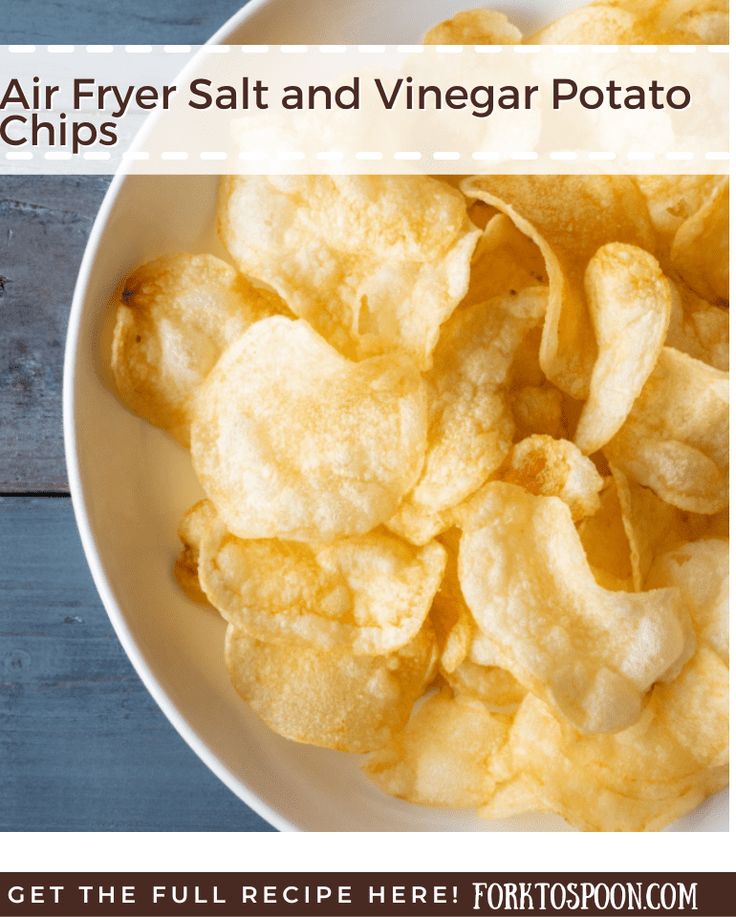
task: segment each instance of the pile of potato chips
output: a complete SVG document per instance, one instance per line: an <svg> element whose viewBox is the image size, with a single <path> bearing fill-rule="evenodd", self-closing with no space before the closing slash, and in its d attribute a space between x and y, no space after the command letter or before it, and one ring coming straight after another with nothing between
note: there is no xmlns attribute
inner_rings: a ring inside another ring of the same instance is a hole
<svg viewBox="0 0 736 917"><path fill-rule="evenodd" d="M728 620L728 180L720 177L485 176L450 182L430 177L235 177L222 181L217 227L234 266L208 254L167 256L137 269L120 288L112 363L119 392L130 408L188 446L206 497L182 518L176 576L191 598L212 604L227 622L226 660L235 688L276 732L293 740L368 755L364 771L386 792L427 806L474 807L493 819L528 811L557 813L582 830L657 830L727 784ZM718 42L727 36L727 4L611 0L579 10L532 37L538 42ZM441 43L519 42L522 35L501 14L475 10L435 27L426 40Z"/></svg>

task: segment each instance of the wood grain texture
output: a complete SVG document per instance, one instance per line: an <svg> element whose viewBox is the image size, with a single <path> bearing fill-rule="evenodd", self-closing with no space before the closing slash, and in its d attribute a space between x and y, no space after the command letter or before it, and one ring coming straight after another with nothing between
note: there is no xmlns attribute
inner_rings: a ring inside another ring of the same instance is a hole
<svg viewBox="0 0 736 917"><path fill-rule="evenodd" d="M13 10L2 17L2 43L63 44L116 43L203 43L235 12L245 3L240 0L155 0L117 0L113 3L102 0L8 0Z"/></svg>
<svg viewBox="0 0 736 917"><path fill-rule="evenodd" d="M86 567L68 498L0 498L0 831L132 830L167 831L219 830L266 831L270 827L246 807L196 758L157 708L124 655L97 596Z"/></svg>
<svg viewBox="0 0 736 917"><path fill-rule="evenodd" d="M76 275L93 221L109 182L108 178L78 177L12 177L0 178L0 394L0 492L9 493L31 491L66 492L67 484L63 450L61 398L63 353L67 321Z"/></svg>

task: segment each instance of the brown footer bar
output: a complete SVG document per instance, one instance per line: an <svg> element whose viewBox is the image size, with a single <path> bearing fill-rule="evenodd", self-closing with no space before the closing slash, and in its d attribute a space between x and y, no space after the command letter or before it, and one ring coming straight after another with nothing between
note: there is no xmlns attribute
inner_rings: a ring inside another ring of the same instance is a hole
<svg viewBox="0 0 736 917"><path fill-rule="evenodd" d="M734 917L736 913L736 873L369 873L242 873L16 873L0 873L0 916L51 915L58 917L142 917L195 917L202 914L229 917L254 917L260 915L311 917L409 915L527 917L531 915L658 915L697 915L701 917Z"/></svg>

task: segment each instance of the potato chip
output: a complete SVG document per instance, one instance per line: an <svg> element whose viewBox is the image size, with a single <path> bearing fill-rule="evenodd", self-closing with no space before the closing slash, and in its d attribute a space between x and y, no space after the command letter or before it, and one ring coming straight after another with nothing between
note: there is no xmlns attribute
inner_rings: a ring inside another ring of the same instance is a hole
<svg viewBox="0 0 736 917"><path fill-rule="evenodd" d="M219 235L242 271L274 287L297 315L305 319L336 348L352 359L403 348L424 369L429 368L440 327L467 293L471 258L480 232L469 220L462 194L445 182L426 176L242 176L223 179L219 210Z"/></svg>
<svg viewBox="0 0 736 917"><path fill-rule="evenodd" d="M718 654L705 647L699 651L677 679L669 685L661 686L661 715L665 725L676 739L696 760L701 767L724 768L728 765L729 751L728 700L729 676L727 665ZM723 629L726 638L728 628L726 619Z"/></svg>
<svg viewBox="0 0 736 917"><path fill-rule="evenodd" d="M717 538L710 538L684 544L657 557L648 573L647 588L675 587L679 589L687 606L699 638L727 664L729 659L728 580L728 541Z"/></svg>
<svg viewBox="0 0 736 917"><path fill-rule="evenodd" d="M486 801L479 809L479 816L490 819L502 819L522 814L533 813L546 813L552 810L545 804L539 783L526 773L520 773L510 779L498 784L494 787L491 799Z"/></svg>
<svg viewBox="0 0 736 917"><path fill-rule="evenodd" d="M623 43L667 44L728 44L728 0L598 0L603 5L635 14L635 24L630 34L622 39Z"/></svg>
<svg viewBox="0 0 736 917"><path fill-rule="evenodd" d="M467 696L482 702L491 713L514 713L528 692L511 673L502 667L494 665L481 665L466 659L450 673L443 673L446 680L457 696Z"/></svg>
<svg viewBox="0 0 736 917"><path fill-rule="evenodd" d="M612 591L626 590L631 592L634 588L633 573L631 564L632 550L624 523L619 491L612 476L606 476L600 495L600 507L592 516L582 519L578 526L578 533L592 571L599 585Z"/></svg>
<svg viewBox="0 0 736 917"><path fill-rule="evenodd" d="M402 731L396 734L388 745L370 756L364 766L365 773L384 791L413 803L434 806L467 807L481 804L492 792L493 783L490 772L489 761L505 740L510 721L508 717L491 714L481 702L467 696L454 696L446 689L429 697L415 711Z"/></svg>
<svg viewBox="0 0 736 917"><path fill-rule="evenodd" d="M695 293L712 303L727 304L729 297L729 193L728 180L724 179L715 189L704 205L684 222L677 231L672 243L671 259L674 270Z"/></svg>
<svg viewBox="0 0 736 917"><path fill-rule="evenodd" d="M701 4L702 9L693 9L682 14L675 23L675 36L678 43L695 44L729 44L729 21L728 0L707 0Z"/></svg>
<svg viewBox="0 0 736 917"><path fill-rule="evenodd" d="M333 647L351 648L356 654L385 654L401 648L417 634L426 618L441 581L445 564L445 551L436 541L417 549L392 536L378 532L359 537L340 539L328 545L313 545L267 539L243 540L229 533L221 523L212 526L201 546L199 580L208 598L227 621L262 641L306 644L325 651Z"/></svg>
<svg viewBox="0 0 736 917"><path fill-rule="evenodd" d="M438 641L441 669L446 674L455 670L468 655L473 634L477 629L462 594L458 577L457 562L460 534L458 528L452 528L439 539L446 551L447 558L444 573L440 587L435 596L430 611L430 618Z"/></svg>
<svg viewBox="0 0 736 917"><path fill-rule="evenodd" d="M495 784L494 795L481 814L498 816L499 811L555 811L583 830L651 830L662 827L691 809L726 783L728 738L727 709L727 669L708 649L698 651L673 683L656 686L638 723L614 735L584 736L558 718L540 700L529 694L516 714L507 743L490 763Z"/></svg>
<svg viewBox="0 0 736 917"><path fill-rule="evenodd" d="M691 513L686 514L689 532L691 540L715 537L729 539L729 510L727 508L718 513L710 515L695 514Z"/></svg>
<svg viewBox="0 0 736 917"><path fill-rule="evenodd" d="M514 718L507 745L491 760L493 795L480 813L492 817L529 810L556 812L580 830L639 831L659 829L688 812L727 782L726 768L705 766L682 740L683 733L671 728L670 698L674 685L658 686L638 723L614 735L582 735L570 725L558 719L542 701L529 694ZM691 718L695 748L718 746L718 730L723 728L720 698L703 723ZM698 664L697 655L676 682L681 685ZM681 697L692 714L694 695L685 692ZM500 804L493 804L496 793Z"/></svg>
<svg viewBox="0 0 736 917"><path fill-rule="evenodd" d="M575 521L594 514L601 504L598 495L604 483L595 466L573 443L543 435L533 435L516 444L512 450L502 475L504 481L520 486L533 494L558 497L568 505Z"/></svg>
<svg viewBox="0 0 736 917"><path fill-rule="evenodd" d="M642 589L653 560L660 553L670 547L690 539L691 533L688 514L661 500L653 491L634 482L615 466L610 466L621 510L621 517L629 548L633 588L637 591Z"/></svg>
<svg viewBox="0 0 736 917"><path fill-rule="evenodd" d="M728 504L728 375L670 347L664 347L653 371L622 428L606 447L605 452L609 460L637 482L652 489L663 500L682 509L699 513L717 513Z"/></svg>
<svg viewBox="0 0 736 917"><path fill-rule="evenodd" d="M526 334L543 316L546 298L546 288L528 288L516 296L506 296L458 310L444 328L435 355L433 369L427 374L429 410L428 447L421 476L399 513L388 525L391 529L413 541L420 535L427 539L451 524L451 517L441 515L475 492L505 459L513 441L514 425L506 390L510 367L517 349ZM422 515L435 517L437 523L421 527Z"/></svg>
<svg viewBox="0 0 736 917"><path fill-rule="evenodd" d="M543 328L542 324L536 324L524 337L516 353L511 365L509 380L510 386L515 389L527 386L539 387L544 386L552 387L548 381L540 365L539 356Z"/></svg>
<svg viewBox="0 0 736 917"><path fill-rule="evenodd" d="M500 296L516 295L529 287L545 285L546 281L545 264L539 249L531 239L519 230L505 214L496 213L487 223L475 250L471 264L469 289L462 306L471 305Z"/></svg>
<svg viewBox="0 0 736 917"><path fill-rule="evenodd" d="M436 646L430 629L424 628L405 646L391 654L379 656L356 656L346 649L319 650L308 646L265 643L230 625L227 631L225 658L234 687L260 717L277 733L291 740L353 753L364 753L383 747L408 719L413 705L433 677L436 659Z"/></svg>
<svg viewBox="0 0 736 917"><path fill-rule="evenodd" d="M468 206L468 214L471 221L477 228L484 230L492 219L497 216L503 216L497 212L495 208L480 201L471 201ZM453 187L459 188L464 176L442 176L453 183ZM481 243L479 239L473 258L475 261L475 256ZM471 282L472 280L472 269L471 271Z"/></svg>
<svg viewBox="0 0 736 917"><path fill-rule="evenodd" d="M613 243L601 247L592 258L585 271L585 287L588 305L597 343L597 357L593 367L589 394L576 429L575 440L582 452L589 454L598 450L608 442L621 427L654 367L664 343L669 321L671 300L669 285L655 258L637 247Z"/></svg>
<svg viewBox="0 0 736 917"><path fill-rule="evenodd" d="M626 176L572 176L479 176L466 179L461 186L465 194L494 206L511 218L517 227L537 244L543 255L549 280L549 298L539 356L540 365L549 379L567 394L580 399L586 398L596 352L595 338L585 301L583 281L587 262L603 244L614 242L636 245L650 252L655 247L655 240L644 197L632 179Z"/></svg>
<svg viewBox="0 0 736 917"><path fill-rule="evenodd" d="M707 302L682 283L671 282L672 309L666 344L716 368L725 371L729 370L729 314L727 309Z"/></svg>
<svg viewBox="0 0 736 917"><path fill-rule="evenodd" d="M194 396L223 351L254 322L279 310L279 301L272 293L258 289L226 263L209 254L196 255L181 254L160 258L141 266L127 278L120 288L112 350L112 367L118 391L129 408L153 424L169 431L184 445L188 446Z"/></svg>
<svg viewBox="0 0 736 917"><path fill-rule="evenodd" d="M453 18L443 21L428 31L424 38L424 43L430 45L481 45L485 44L498 45L519 44L522 38L520 30L513 25L504 14L486 9L476 9L458 13Z"/></svg>
<svg viewBox="0 0 736 917"><path fill-rule="evenodd" d="M560 439L565 433L562 412L562 395L557 389L548 384L538 386L524 386L512 391L511 403L517 438L522 439L535 434L543 434Z"/></svg>
<svg viewBox="0 0 736 917"><path fill-rule="evenodd" d="M472 638L468 653L468 659L477 665L488 667L494 666L503 667L505 659L502 647L491 637L479 629L471 614L473 625Z"/></svg>
<svg viewBox="0 0 736 917"><path fill-rule="evenodd" d="M539 30L524 41L528 44L629 44L636 27L636 18L631 12L606 5L594 3L575 10Z"/></svg>
<svg viewBox="0 0 736 917"><path fill-rule="evenodd" d="M542 331L542 326L536 326L526 335L517 352L511 367L509 381L511 406L516 426L515 440L519 440L534 434L545 434L559 439L567 435L563 418L563 395L558 389L548 382L539 364L539 354Z"/></svg>
<svg viewBox="0 0 736 917"><path fill-rule="evenodd" d="M527 43L550 44L728 44L728 11L727 0L634 0L597 0L588 6L575 10L544 28L527 39Z"/></svg>
<svg viewBox="0 0 736 917"><path fill-rule="evenodd" d="M175 563L174 570L175 577L185 593L193 600L200 603L208 603L208 599L202 590L199 579L199 560L201 543L216 520L216 511L209 500L201 500L188 509L182 518L177 529L177 535L182 544L182 548Z"/></svg>
<svg viewBox="0 0 736 917"><path fill-rule="evenodd" d="M514 710L526 692L511 673L495 664L495 659L490 661L476 661L479 657L471 657L472 648L483 642L483 636L479 632L462 594L457 571L457 555L459 543L459 530L453 529L442 538L447 551L447 561L441 586L435 597L430 613L430 617L440 646L440 670L446 681L460 694L465 694L480 700L493 712L509 712Z"/></svg>
<svg viewBox="0 0 736 917"><path fill-rule="evenodd" d="M436 537L449 529L455 522L455 507L436 512L415 503L409 498L402 502L397 511L386 523L386 527L395 534L415 545L420 546L426 544Z"/></svg>
<svg viewBox="0 0 736 917"><path fill-rule="evenodd" d="M309 541L329 541L340 536L366 533L391 517L420 474L426 445L426 395L423 381L414 366L402 355L378 357L354 364L340 355L305 322L276 317L257 323L225 353L199 392L192 431L193 465L206 493L231 532L243 538L281 538Z"/></svg>
<svg viewBox="0 0 736 917"><path fill-rule="evenodd" d="M686 220L699 210L723 181L723 177L703 175L639 175L634 178L646 199L652 223L663 243L662 253L668 256L671 244L677 231Z"/></svg>
<svg viewBox="0 0 736 917"><path fill-rule="evenodd" d="M477 625L496 645L507 667L525 687L550 701L579 728L588 732L611 732L625 728L639 717L643 695L656 681L683 663L691 651L688 620L678 592L671 588L636 594L604 590L596 583L566 504L560 498L535 496L512 484L492 481L470 502L463 519L458 572L463 594Z"/></svg>

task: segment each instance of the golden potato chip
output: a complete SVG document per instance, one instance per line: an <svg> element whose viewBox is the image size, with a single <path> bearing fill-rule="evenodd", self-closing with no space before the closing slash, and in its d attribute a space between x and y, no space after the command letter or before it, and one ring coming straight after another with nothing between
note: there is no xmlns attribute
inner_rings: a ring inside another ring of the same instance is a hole
<svg viewBox="0 0 736 917"><path fill-rule="evenodd" d="M539 353L543 328L542 324L538 324L527 333L521 342L511 365L509 381L511 387L515 389L527 386L551 386L546 377L539 363Z"/></svg>
<svg viewBox="0 0 736 917"><path fill-rule="evenodd" d="M477 665L488 667L492 666L503 667L505 660L502 646L478 627L471 614L471 619L473 623L472 638L468 653L468 659Z"/></svg>
<svg viewBox="0 0 736 917"><path fill-rule="evenodd" d="M181 254L161 258L143 265L126 278L120 289L112 350L112 367L118 391L129 408L153 424L169 431L184 445L188 445L194 396L223 351L254 322L279 310L279 301L273 294L256 288L229 265L210 254L192 255Z"/></svg>
<svg viewBox="0 0 736 917"><path fill-rule="evenodd" d="M630 480L620 469L612 465L611 470L619 501L622 521L629 547L633 588L637 591L642 589L652 563L657 554L681 542L688 541L691 536L688 514L661 500L653 491Z"/></svg>
<svg viewBox="0 0 736 917"><path fill-rule="evenodd" d="M462 306L471 305L500 296L515 295L528 287L545 285L546 281L545 264L539 249L531 239L519 230L505 214L496 213L487 223L475 250L471 264L469 289Z"/></svg>
<svg viewBox="0 0 736 917"><path fill-rule="evenodd" d="M727 770L722 767L704 767L669 726L663 694L673 689L672 685L657 687L642 716L636 724L614 735L582 735L570 725L558 719L544 703L532 695L526 697L514 718L507 743L491 761L493 793L481 814L493 817L527 810L556 812L580 830L633 831L656 830L687 813L727 782ZM704 724L704 738L713 735L713 723L721 722L717 713ZM697 660L697 656L680 678L684 678ZM498 806L493 802L497 791L500 797Z"/></svg>
<svg viewBox="0 0 736 917"><path fill-rule="evenodd" d="M728 0L636 0L597 0L592 4L573 11L547 26L526 40L530 43L549 44L708 44L728 43Z"/></svg>
<svg viewBox="0 0 736 917"><path fill-rule="evenodd" d="M635 24L630 34L621 39L623 43L666 44L728 44L728 0L597 0L602 5L631 12L635 17Z"/></svg>
<svg viewBox="0 0 736 917"><path fill-rule="evenodd" d="M468 214L473 224L483 231L494 217L499 215L495 208L480 201L471 201L468 205ZM457 184L452 185L459 188L464 176L447 176L446 178ZM481 241L479 240L473 257L473 261L480 245ZM471 262L471 282L472 280L472 260Z"/></svg>
<svg viewBox="0 0 736 917"><path fill-rule="evenodd" d="M242 176L223 179L219 210L219 235L241 270L276 288L294 313L310 322L332 345L352 359L403 348L424 369L429 367L440 327L467 293L471 258L480 232L469 220L462 194L445 182L426 176Z"/></svg>
<svg viewBox="0 0 736 917"><path fill-rule="evenodd" d="M529 775L525 773L520 773L512 778L496 785L493 790L493 796L479 808L478 813L481 817L492 819L502 819L521 814L534 813L542 814L551 811L544 800L538 783Z"/></svg>
<svg viewBox="0 0 736 917"><path fill-rule="evenodd" d="M686 749L702 767L717 768L727 766L729 755L728 694L729 688L729 676L727 664L717 654L704 646L694 657L675 681L661 688L661 714L665 725L682 747ZM727 637L727 619L724 630Z"/></svg>
<svg viewBox="0 0 736 917"><path fill-rule="evenodd" d="M636 245L648 251L654 250L655 240L644 196L629 176L564 176L476 176L465 180L461 186L466 196L491 204L510 217L516 226L536 243L543 255L549 280L549 298L539 356L540 365L548 378L567 394L580 399L586 398L596 353L595 338L585 300L583 279L588 261L603 244L614 242Z"/></svg>
<svg viewBox="0 0 736 917"><path fill-rule="evenodd" d="M514 709L526 692L511 673L496 665L494 658L487 662L479 655L471 656L473 647L477 647L483 643L483 636L479 632L462 594L457 571L457 555L459 544L459 530L453 529L442 538L447 552L447 561L442 582L431 607L430 616L440 646L440 669L444 678L458 693L468 695L482 701L492 712L508 712Z"/></svg>
<svg viewBox="0 0 736 917"><path fill-rule="evenodd" d="M671 315L666 344L716 368L725 371L729 370L729 314L727 309L707 302L682 283L671 282L672 306Z"/></svg>
<svg viewBox="0 0 736 917"><path fill-rule="evenodd" d="M602 4L593 3L571 12L539 30L524 41L529 44L629 44L636 27L636 17L629 11Z"/></svg>
<svg viewBox="0 0 736 917"><path fill-rule="evenodd" d="M608 459L635 481L652 489L662 499L682 509L698 513L715 513L726 507L728 499L728 375L675 349L665 347L623 427L604 449Z"/></svg>
<svg viewBox="0 0 736 917"><path fill-rule="evenodd" d="M473 630L475 626L461 592L457 571L457 558L460 534L459 529L453 528L439 537L446 552L446 562L443 577L439 588L435 595L430 611L430 618L438 643L442 668L446 671L453 671L467 655Z"/></svg>
<svg viewBox="0 0 736 917"><path fill-rule="evenodd" d="M456 682L458 689L477 697L483 701L490 710L497 712L509 712L516 708L528 691L507 669L504 655L497 644L480 630L466 605L466 614L470 622L470 638L466 657L449 673L442 664L442 675L452 684L457 672Z"/></svg>
<svg viewBox="0 0 736 917"><path fill-rule="evenodd" d="M691 652L689 622L679 593L673 589L652 590L646 593L611 592L600 587L595 580L566 504L560 498L535 496L512 484L493 481L471 500L463 518L459 560L459 576L463 595L479 628L497 646L506 667L525 687L550 701L571 721L585 732L614 732L636 722L643 696L655 682L681 665Z"/></svg>
<svg viewBox="0 0 736 917"><path fill-rule="evenodd" d="M647 588L675 587L679 589L687 606L699 638L727 664L729 659L728 574L729 548L727 540L718 538L709 538L684 544L657 557L648 573Z"/></svg>
<svg viewBox="0 0 736 917"><path fill-rule="evenodd" d="M201 585L208 598L227 621L262 641L306 644L325 651L333 647L347 647L357 654L386 654L402 647L417 634L426 618L441 581L445 564L445 551L436 541L417 549L392 536L378 532L359 537L340 539L328 545L312 545L267 539L243 540L229 533L221 523L211 527L201 546L199 572Z"/></svg>
<svg viewBox="0 0 736 917"><path fill-rule="evenodd" d="M543 435L533 435L517 443L512 449L502 475L504 481L523 487L530 493L547 496L557 496L567 504L575 521L596 513L600 505L599 493L604 483L595 466L573 443Z"/></svg>
<svg viewBox="0 0 736 917"><path fill-rule="evenodd" d="M357 656L345 649L319 650L309 646L265 643L252 637L244 631L230 625L227 630L225 659L234 687L260 717L277 733L291 740L353 753L364 753L383 747L408 719L413 705L433 677L436 659L436 646L430 629L424 628L405 646L391 654L379 656Z"/></svg>
<svg viewBox="0 0 736 917"><path fill-rule="evenodd" d="M509 381L511 406L516 428L515 440L519 440L534 434L544 434L558 438L566 436L565 425L563 419L563 395L558 389L548 382L539 364L539 355L542 331L542 326L536 326L526 335L517 352L511 367Z"/></svg>
<svg viewBox="0 0 736 917"><path fill-rule="evenodd" d="M409 498L402 502L397 511L386 523L386 527L395 534L415 545L421 546L429 542L440 534L448 530L455 523L455 509L451 508L436 512L415 503Z"/></svg>
<svg viewBox="0 0 736 917"><path fill-rule="evenodd" d="M516 351L526 334L543 316L547 289L538 287L528 289L514 296L501 297L457 311L443 329L432 369L427 375L429 412L428 446L421 476L396 517L388 523L391 529L413 541L420 533L426 540L441 530L429 524L423 530L414 520L416 513L435 517L443 529L451 524L451 518L441 516L475 492L502 463L512 444L514 432L513 417L506 392L509 370Z"/></svg>
<svg viewBox="0 0 736 917"><path fill-rule="evenodd" d="M674 682L656 686L638 723L614 735L583 735L559 719L538 699L529 694L517 712L506 744L490 763L495 784L494 795L481 813L492 817L527 810L556 812L582 830L651 830L662 827L688 811L727 782L728 725L727 720L727 669L714 653L707 649L698 651Z"/></svg>
<svg viewBox="0 0 736 917"><path fill-rule="evenodd" d="M592 570L599 585L612 591L626 590L631 591L635 589L634 575L632 565L634 552L629 533L624 523L620 489L612 476L608 476L600 493L600 506L596 513L583 519L578 526L578 533Z"/></svg>
<svg viewBox="0 0 736 917"><path fill-rule="evenodd" d="M305 322L276 317L257 323L227 351L199 391L192 430L192 459L201 484L230 531L243 538L279 538L325 542L340 536L366 533L389 518L420 474L426 446L426 397L424 383L412 363L401 355L378 357L354 364L340 355Z"/></svg>
<svg viewBox="0 0 736 917"><path fill-rule="evenodd" d="M583 453L590 454L605 445L621 427L654 367L664 343L669 321L671 300L669 285L655 258L640 248L614 243L599 248L585 270L585 289L597 345L597 357L593 367L588 398L583 408L575 435L575 441Z"/></svg>
<svg viewBox="0 0 736 917"><path fill-rule="evenodd" d="M174 574L183 591L193 600L200 603L208 603L208 599L202 590L199 579L199 560L201 543L216 520L216 511L209 500L201 500L188 509L180 521L177 531L177 535L183 546L174 565Z"/></svg>
<svg viewBox="0 0 736 917"><path fill-rule="evenodd" d="M729 21L728 0L706 0L700 4L702 8L685 11L675 22L675 36L679 43L698 44L729 44Z"/></svg>
<svg viewBox="0 0 736 917"><path fill-rule="evenodd" d="M517 438L522 439L535 434L543 434L560 439L565 433L562 412L562 396L559 390L548 384L537 385L523 386L512 391L511 402Z"/></svg>
<svg viewBox="0 0 736 917"><path fill-rule="evenodd" d="M491 713L513 713L528 692L510 672L498 666L477 664L469 659L466 659L450 673L442 673L457 696L467 696L482 702Z"/></svg>
<svg viewBox="0 0 736 917"><path fill-rule="evenodd" d="M671 244L677 231L686 220L700 209L711 196L713 192L724 180L719 176L697 175L639 175L634 179L645 196L653 226L662 240L663 246L661 251L668 256Z"/></svg>
<svg viewBox="0 0 736 917"><path fill-rule="evenodd" d="M718 513L710 515L706 515L687 513L687 521L689 532L689 538L693 540L705 538L729 538L729 510L727 508Z"/></svg>
<svg viewBox="0 0 736 917"><path fill-rule="evenodd" d="M582 763L586 772L624 794L664 798L693 779L701 779L703 767L721 767L728 754L727 708L727 669L716 655L706 648L700 648L672 682L656 685L640 721L629 729L612 736L579 737L571 730L570 737L585 756Z"/></svg>
<svg viewBox="0 0 736 917"><path fill-rule="evenodd" d="M499 45L517 44L521 42L522 36L520 30L513 25L504 14L487 9L476 9L458 13L453 18L443 21L428 31L424 38L424 43L431 45L480 45L484 44Z"/></svg>
<svg viewBox="0 0 736 917"><path fill-rule="evenodd" d="M714 190L710 198L678 228L672 243L671 259L674 270L697 295L713 303L726 304L729 298L729 196L728 179L724 179Z"/></svg>
<svg viewBox="0 0 736 917"><path fill-rule="evenodd" d="M467 696L455 696L447 689L428 697L415 711L402 731L398 732L386 747L372 754L364 765L364 771L383 791L414 803L433 806L465 807L481 804L492 792L493 783L488 762L506 739L510 718L491 714L481 702Z"/></svg>

